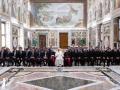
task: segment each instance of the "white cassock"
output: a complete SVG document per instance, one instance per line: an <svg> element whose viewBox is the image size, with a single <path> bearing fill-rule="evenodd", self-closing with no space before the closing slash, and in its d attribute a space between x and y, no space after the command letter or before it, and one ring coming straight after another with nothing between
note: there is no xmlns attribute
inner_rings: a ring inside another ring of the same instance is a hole
<svg viewBox="0 0 120 90"><path fill-rule="evenodd" d="M62 66L63 64L63 55L62 51L57 51L55 54L56 60L55 61L55 65L58 66Z"/></svg>
<svg viewBox="0 0 120 90"><path fill-rule="evenodd" d="M6 80L7 79L3 78L2 85L0 89L1 90L7 90L6 87Z"/></svg>

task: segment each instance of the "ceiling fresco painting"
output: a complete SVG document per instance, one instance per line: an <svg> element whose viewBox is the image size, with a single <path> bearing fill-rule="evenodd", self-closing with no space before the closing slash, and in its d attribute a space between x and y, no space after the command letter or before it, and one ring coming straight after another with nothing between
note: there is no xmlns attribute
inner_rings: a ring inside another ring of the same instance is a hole
<svg viewBox="0 0 120 90"><path fill-rule="evenodd" d="M32 7L32 11L31 13L34 20L33 21L32 27L33 26L41 27L45 28L44 27L56 28L65 27L63 28L68 28L83 27L83 18L84 20L83 13L83 4L81 3L60 3L62 4L58 3L33 3L32 5L33 9Z"/></svg>

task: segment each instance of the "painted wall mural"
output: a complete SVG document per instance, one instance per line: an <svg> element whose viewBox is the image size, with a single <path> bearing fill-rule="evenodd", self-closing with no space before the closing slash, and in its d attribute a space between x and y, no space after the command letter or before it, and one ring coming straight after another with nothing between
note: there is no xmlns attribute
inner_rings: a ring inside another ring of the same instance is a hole
<svg viewBox="0 0 120 90"><path fill-rule="evenodd" d="M28 0L11 0L11 16L15 18L19 21L26 23L27 23L28 15ZM21 6L22 6L22 7L21 8Z"/></svg>
<svg viewBox="0 0 120 90"><path fill-rule="evenodd" d="M50 31L49 34L49 46L54 46L52 47L57 46L57 32L55 31Z"/></svg>
<svg viewBox="0 0 120 90"><path fill-rule="evenodd" d="M35 46L35 48L38 44L38 38L37 33L33 32L32 35L32 46Z"/></svg>
<svg viewBox="0 0 120 90"><path fill-rule="evenodd" d="M9 0L0 0L0 12L8 14L9 12Z"/></svg>
<svg viewBox="0 0 120 90"><path fill-rule="evenodd" d="M20 7L22 4L23 0L11 0L11 16L19 20L20 21L22 17L22 7Z"/></svg>
<svg viewBox="0 0 120 90"><path fill-rule="evenodd" d="M19 27L13 26L12 27L12 44L13 48L17 48L18 46L19 40L19 36L18 38L19 34Z"/></svg>
<svg viewBox="0 0 120 90"><path fill-rule="evenodd" d="M29 17L28 4L29 0L23 0L23 22L27 24L29 23L29 19L28 21ZM27 16L27 17L26 18L26 16Z"/></svg>
<svg viewBox="0 0 120 90"><path fill-rule="evenodd" d="M91 23L92 22L102 20L100 19L105 18L103 17L107 15L111 12L112 8L112 0L88 0L88 22Z"/></svg>
<svg viewBox="0 0 120 90"><path fill-rule="evenodd" d="M43 27L58 27L56 28L65 27L71 27L69 28L76 27L83 27L83 17L84 19L83 15L84 17L83 12L83 4L81 3L60 3L62 4L56 3L32 3L32 11L31 13L33 18L32 22L33 20L32 26Z"/></svg>
<svg viewBox="0 0 120 90"><path fill-rule="evenodd" d="M87 32L85 31L78 31L80 32L76 31L78 32L72 32L71 35L71 45L80 46L86 46L87 45L86 41L87 43L86 39L87 41Z"/></svg>
<svg viewBox="0 0 120 90"><path fill-rule="evenodd" d="M91 45L89 46L96 47L96 37L97 33L96 30L97 32L96 28L91 28L90 32L89 36L90 35L89 37L90 41L89 43Z"/></svg>

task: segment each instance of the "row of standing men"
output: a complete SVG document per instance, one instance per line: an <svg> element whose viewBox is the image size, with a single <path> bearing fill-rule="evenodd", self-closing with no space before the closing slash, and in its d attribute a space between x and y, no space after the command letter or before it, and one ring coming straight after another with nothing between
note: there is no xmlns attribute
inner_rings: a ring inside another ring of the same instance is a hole
<svg viewBox="0 0 120 90"><path fill-rule="evenodd" d="M22 47L19 47L19 49L14 48L12 52L9 48L2 47L0 51L0 65L3 66L35 66L55 66L55 51L51 48L39 48L41 49L35 48L28 48L24 50L22 50ZM64 53L64 66L95 66L93 65L102 66L119 65L120 63L120 49L112 49L108 48L105 50L100 50L99 48L91 49L87 49L75 47L70 47L72 48L68 48Z"/></svg>
<svg viewBox="0 0 120 90"><path fill-rule="evenodd" d="M97 47L94 49L93 48L87 49L81 48L75 47L77 48L71 48L67 50L66 54L69 54L69 56L71 59L72 60L73 60L74 65L77 66L81 65L83 66L87 65L88 66L95 66L93 65L100 66L105 66L116 65L120 65L120 49L116 49L116 48L113 49L109 48L109 47L104 50L101 49Z"/></svg>

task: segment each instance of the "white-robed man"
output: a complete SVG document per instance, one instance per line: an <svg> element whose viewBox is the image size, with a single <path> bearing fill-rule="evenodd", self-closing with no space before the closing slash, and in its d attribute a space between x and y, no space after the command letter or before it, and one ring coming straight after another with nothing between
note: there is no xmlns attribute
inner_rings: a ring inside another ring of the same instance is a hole
<svg viewBox="0 0 120 90"><path fill-rule="evenodd" d="M55 65L59 67L59 66L63 66L63 61L64 63L63 59L64 61L63 56L64 56L62 51L59 47L55 54L56 60L55 61Z"/></svg>

